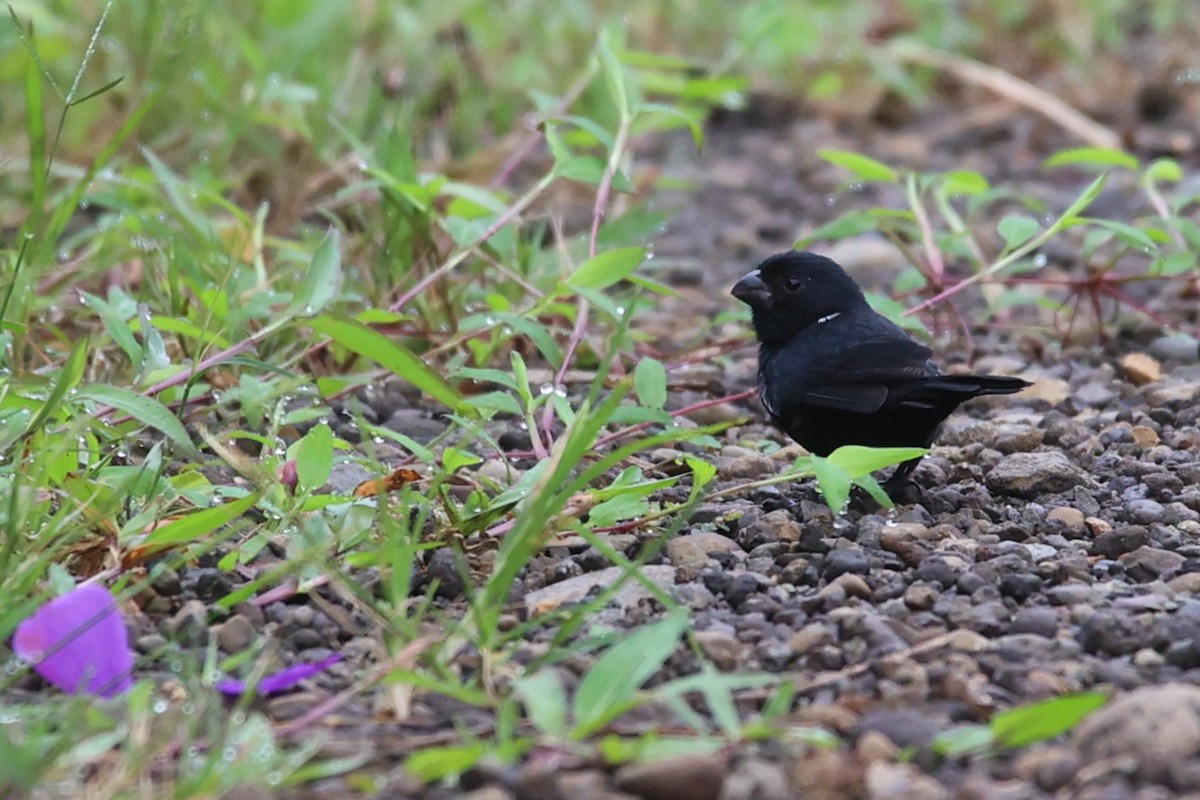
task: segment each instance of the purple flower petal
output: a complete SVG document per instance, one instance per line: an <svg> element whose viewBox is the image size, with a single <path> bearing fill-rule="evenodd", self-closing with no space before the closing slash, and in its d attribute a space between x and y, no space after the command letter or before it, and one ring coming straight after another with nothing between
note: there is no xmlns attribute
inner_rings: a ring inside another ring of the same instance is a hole
<svg viewBox="0 0 1200 800"><path fill-rule="evenodd" d="M128 634L114 597L105 587L93 584L79 587L67 594L51 600L17 626L12 643L14 652L21 658L33 664L35 670L51 684L68 693L83 692L107 698L125 691L132 685L133 653L128 644Z"/></svg>
<svg viewBox="0 0 1200 800"><path fill-rule="evenodd" d="M337 652L316 662L295 665L263 677L254 688L256 694L262 696L274 694L285 691L327 669L334 664L342 660L343 656ZM216 690L225 695L236 696L246 693L251 687L244 681L232 679L223 679L215 684Z"/></svg>

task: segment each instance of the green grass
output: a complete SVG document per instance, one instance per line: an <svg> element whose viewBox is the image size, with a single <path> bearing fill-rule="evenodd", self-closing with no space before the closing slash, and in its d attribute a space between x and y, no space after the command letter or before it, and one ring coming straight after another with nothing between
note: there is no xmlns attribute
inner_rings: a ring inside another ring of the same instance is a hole
<svg viewBox="0 0 1200 800"><path fill-rule="evenodd" d="M933 79L870 41L881 12L868 4L687 1L667 4L486 2L61 2L14 2L0 39L0 303L0 533L0 640L43 601L93 570L127 600L163 571L215 553L227 572L271 546L286 557L216 604L217 615L257 594L329 586L371 622L388 655L353 691L439 692L491 712L494 734L414 754L410 770L430 780L452 776L482 758L515 759L536 744L630 760L772 736L821 736L776 725L794 699L781 676L723 675L710 666L645 691L643 685L681 644L700 658L677 602L637 571L710 495L722 426L694 428L667 411L668 371L638 334L638 317L667 292L644 248L664 218L640 203L638 146L651 135L680 127L703 145L703 121L713 108L742 106L752 89L783 88L826 103L860 79L920 101ZM316 758L320 737L287 737L252 704L226 707L210 688L217 672L244 674L271 655L267 641L231 658L170 642L148 659L170 674L142 677L131 694L108 703L14 690L27 670L10 660L0 747L0 786L21 795L41 786L108 786L115 796L154 781L178 797L218 796L244 784L283 788L361 768L359 761ZM1069 210L1034 209L999 223L1003 249L989 257L972 237L1005 193L974 174L920 175L851 154L828 155L855 179L904 183L908 208L854 210L815 238L879 229L904 248L921 239L972 268L972 282L1011 281L1045 239L1085 226L1091 251L1146 256L1151 277L1191 275L1200 239L1184 213L1191 198L1171 194L1181 168L1089 151L1061 157L1089 167L1133 171L1157 215L1143 220L1085 220L1088 192ZM619 586L582 605L511 626L502 613L513 582L553 535L577 533L653 594L665 610L661 620L627 637L589 624ZM364 445L338 441L328 423L332 403L390 376L406 381L448 413L448 432L427 447L359 418ZM1026 31L1038 4L1011 4L998 20L980 3L959 19L912 0L912 39L988 59L987 29ZM350 461L384 477L371 445L401 447L426 478L373 501L322 492L333 466ZM1077 3L1091 27L1039 27L1029 46L1072 45L1063 70L1120 46L1119 20L1136 4ZM912 455L848 451L724 493L816 474L832 507L840 508L853 481L876 491L869 471ZM486 423L500 415L526 424L539 464L509 485L471 479L468 468L498 450ZM468 589L464 614L445 614L433 586L417 592L413 575L424 551L448 543L495 543L486 559L462 546L459 561ZM691 729L688 737L614 737L603 729L620 712L650 700L668 705ZM647 477L632 457L659 446L685 446L690 454L674 478ZM575 654L603 652L571 697L550 668ZM633 557L614 550L603 532L635 524L659 534ZM897 290L933 298L948 288L916 258ZM531 664L513 662L514 651L535 626L556 630L552 648ZM560 232L555 215L570 185L592 225ZM739 714L733 698L747 688L771 692L757 716ZM559 387L569 369L598 375L578 397ZM552 158L515 160L537 133L546 135ZM1182 4L1164 4L1151 23L1165 27ZM464 681L459 656L475 652L479 667ZM1042 230L1033 219L1053 210L1062 216ZM144 566L123 572L112 553ZM1024 301L999 293L992 308Z"/></svg>

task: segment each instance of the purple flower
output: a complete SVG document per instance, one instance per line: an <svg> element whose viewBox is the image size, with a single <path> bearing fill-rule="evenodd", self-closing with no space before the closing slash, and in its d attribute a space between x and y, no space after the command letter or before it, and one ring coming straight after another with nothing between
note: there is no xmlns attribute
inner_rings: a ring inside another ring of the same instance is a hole
<svg viewBox="0 0 1200 800"><path fill-rule="evenodd" d="M299 664L265 676L253 687L256 694L262 696L274 694L285 691L325 670L344 658L341 654L335 653L316 662L307 664ZM238 696L247 692L252 687L244 681L232 679L224 679L216 683L215 687L220 693L231 696Z"/></svg>
<svg viewBox="0 0 1200 800"><path fill-rule="evenodd" d="M21 658L31 663L36 671L51 684L68 693L84 692L106 698L128 690L132 684L133 653L128 644L128 634L114 597L105 587L93 584L79 587L64 595L50 600L17 626L12 643L13 650Z"/></svg>

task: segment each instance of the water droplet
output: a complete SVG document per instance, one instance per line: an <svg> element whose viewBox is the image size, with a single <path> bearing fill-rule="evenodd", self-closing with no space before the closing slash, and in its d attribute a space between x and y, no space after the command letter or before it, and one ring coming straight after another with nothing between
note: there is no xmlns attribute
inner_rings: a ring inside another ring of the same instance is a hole
<svg viewBox="0 0 1200 800"><path fill-rule="evenodd" d="M169 703L163 699L158 699L153 703L152 709L155 714L163 714L169 709Z"/></svg>
<svg viewBox="0 0 1200 800"><path fill-rule="evenodd" d="M1042 253L1037 253L1032 259L1033 266L1040 269L1046 266L1048 262L1048 259L1046 255Z"/></svg>
<svg viewBox="0 0 1200 800"><path fill-rule="evenodd" d="M384 437L378 435L372 436L372 441L376 444L381 444L385 442Z"/></svg>
<svg viewBox="0 0 1200 800"><path fill-rule="evenodd" d="M567 398L567 392L565 387L559 385L554 391L555 395L561 398Z"/></svg>
<svg viewBox="0 0 1200 800"><path fill-rule="evenodd" d="M359 171L363 172L367 172L370 168L369 163L365 160L359 160L357 163L357 167Z"/></svg>
<svg viewBox="0 0 1200 800"><path fill-rule="evenodd" d="M865 190L865 182L857 181L850 184L848 188L850 192L859 193Z"/></svg>
<svg viewBox="0 0 1200 800"><path fill-rule="evenodd" d="M836 194L825 194L824 201L826 205L831 207L835 205L838 199Z"/></svg>
<svg viewBox="0 0 1200 800"><path fill-rule="evenodd" d="M78 204L78 209L81 211L87 211L90 207L89 201L85 200L81 200Z"/></svg>
<svg viewBox="0 0 1200 800"><path fill-rule="evenodd" d="M56 254L56 257L59 262L66 262L70 257L70 251L65 248L59 249Z"/></svg>
<svg viewBox="0 0 1200 800"><path fill-rule="evenodd" d="M555 388L553 384L549 383L545 383L541 385L539 392L543 396L547 396L554 392Z"/></svg>
<svg viewBox="0 0 1200 800"><path fill-rule="evenodd" d="M1200 83L1200 69L1188 69L1175 74L1172 81L1177 85L1191 84Z"/></svg>

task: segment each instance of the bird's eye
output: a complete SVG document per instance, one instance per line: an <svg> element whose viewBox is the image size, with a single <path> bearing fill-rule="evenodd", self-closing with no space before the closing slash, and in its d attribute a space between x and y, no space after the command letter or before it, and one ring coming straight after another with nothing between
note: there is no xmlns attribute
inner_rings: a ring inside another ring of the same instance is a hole
<svg viewBox="0 0 1200 800"><path fill-rule="evenodd" d="M802 282L800 278L794 277L789 277L784 282L784 288L790 293L796 292L801 288Z"/></svg>

